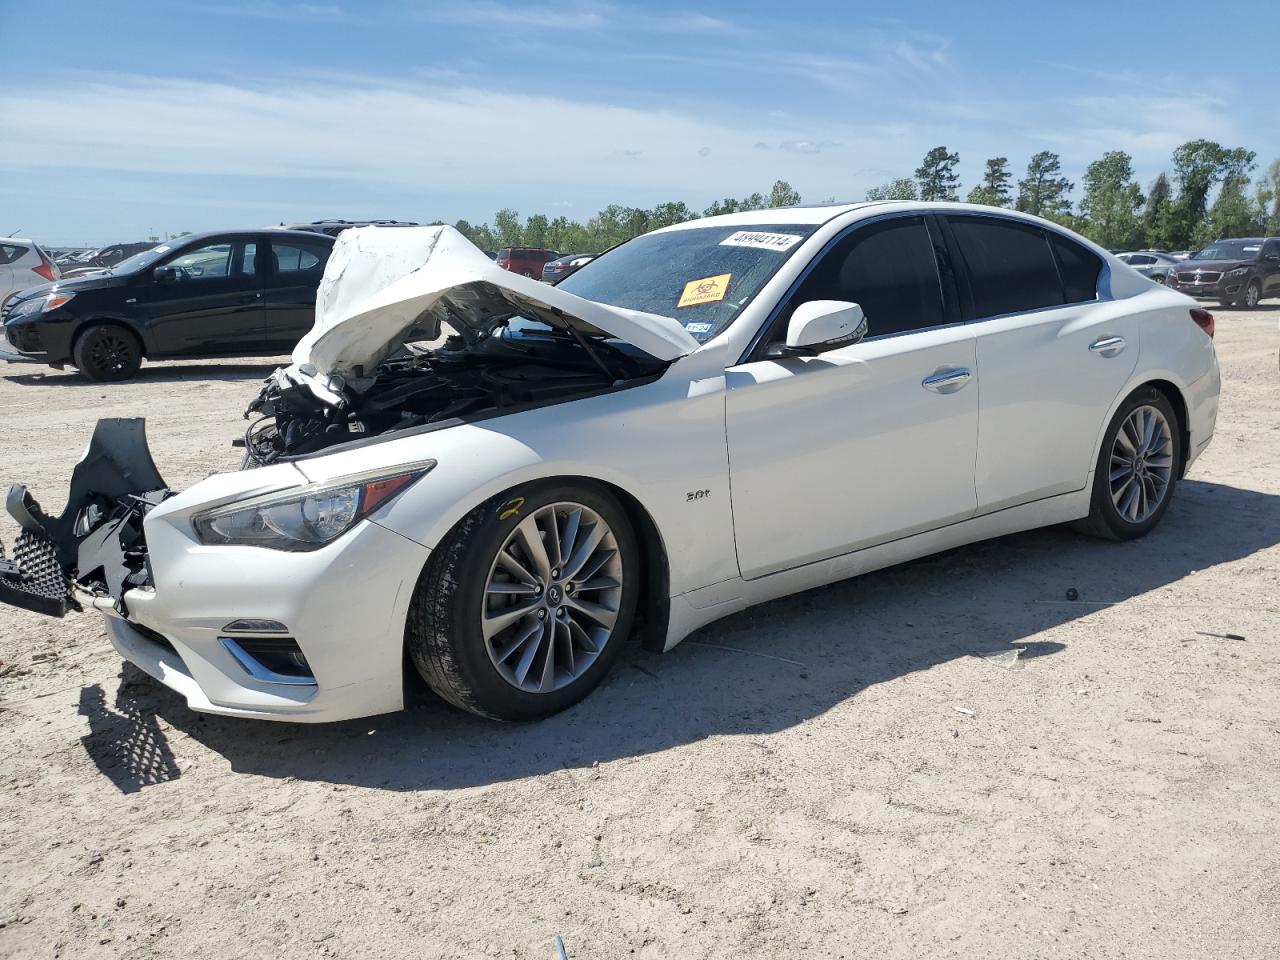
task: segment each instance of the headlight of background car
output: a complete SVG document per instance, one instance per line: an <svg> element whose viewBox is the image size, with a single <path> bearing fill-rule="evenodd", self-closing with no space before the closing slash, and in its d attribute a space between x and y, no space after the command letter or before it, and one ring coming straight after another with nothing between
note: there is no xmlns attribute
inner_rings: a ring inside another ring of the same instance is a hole
<svg viewBox="0 0 1280 960"><path fill-rule="evenodd" d="M400 468L395 472L344 480L232 504L202 513L193 518L193 525L200 542L211 545L246 545L293 552L314 550L336 539L375 510L391 501L437 464L432 460Z"/></svg>
<svg viewBox="0 0 1280 960"><path fill-rule="evenodd" d="M8 319L12 319L47 312L62 306L74 298L75 293L67 291L54 291L45 295L31 298L23 301L14 306L9 315Z"/></svg>
<svg viewBox="0 0 1280 960"><path fill-rule="evenodd" d="M1249 268L1245 267L1240 267L1227 272L1225 275L1226 278L1239 278L1244 276L1249 272Z"/></svg>

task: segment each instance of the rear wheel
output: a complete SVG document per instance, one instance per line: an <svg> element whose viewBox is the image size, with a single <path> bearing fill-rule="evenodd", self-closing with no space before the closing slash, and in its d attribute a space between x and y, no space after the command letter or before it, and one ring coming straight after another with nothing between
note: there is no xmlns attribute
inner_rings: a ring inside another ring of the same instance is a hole
<svg viewBox="0 0 1280 960"><path fill-rule="evenodd" d="M478 714L504 720L533 720L562 710L588 694L606 675L631 629L638 597L639 557L635 534L624 511L611 496L591 485L573 482L544 482L513 489L470 512L437 547L420 578L410 612L406 641L413 663L433 690L452 704Z"/></svg>
<svg viewBox="0 0 1280 960"><path fill-rule="evenodd" d="M1105 434L1095 471L1090 515L1076 526L1084 533L1109 539L1126 540L1143 536L1158 524L1169 506L1182 460L1182 432L1178 417L1166 396L1152 387L1143 387L1131 394L1121 405Z"/></svg>
<svg viewBox="0 0 1280 960"><path fill-rule="evenodd" d="M137 337L125 328L110 324L100 324L88 328L76 339L73 349L73 362L85 377L94 382L120 381L131 378L139 370L142 359L142 346Z"/></svg>

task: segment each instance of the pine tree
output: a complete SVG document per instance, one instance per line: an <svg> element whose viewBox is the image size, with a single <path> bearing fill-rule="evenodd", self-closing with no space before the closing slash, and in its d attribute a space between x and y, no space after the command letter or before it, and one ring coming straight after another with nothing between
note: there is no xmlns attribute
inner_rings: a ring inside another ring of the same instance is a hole
<svg viewBox="0 0 1280 960"><path fill-rule="evenodd" d="M987 159L982 183L972 189L966 198L968 202L1003 207L1007 207L1011 200L1009 185L1012 177L1008 170L1008 159L1004 157Z"/></svg>
<svg viewBox="0 0 1280 960"><path fill-rule="evenodd" d="M945 146L938 146L929 151L926 155L921 166L914 173L919 186L919 196L921 200L930 201L958 200L959 178L954 169L959 161L959 153L949 153Z"/></svg>

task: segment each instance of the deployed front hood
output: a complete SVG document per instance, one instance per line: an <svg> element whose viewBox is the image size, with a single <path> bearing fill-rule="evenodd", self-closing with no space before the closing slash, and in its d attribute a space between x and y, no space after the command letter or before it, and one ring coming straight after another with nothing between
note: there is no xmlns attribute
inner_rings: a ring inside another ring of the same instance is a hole
<svg viewBox="0 0 1280 960"><path fill-rule="evenodd" d="M315 325L293 350L293 364L284 375L327 384L335 375L347 380L364 377L407 340L433 340L440 336L444 321L464 336L482 335L510 316L521 315L587 336L607 336L623 340L659 360L669 362L693 351L699 344L675 319L592 302L538 281L501 269L451 226L387 229L372 227L345 230L335 244L318 290Z"/></svg>

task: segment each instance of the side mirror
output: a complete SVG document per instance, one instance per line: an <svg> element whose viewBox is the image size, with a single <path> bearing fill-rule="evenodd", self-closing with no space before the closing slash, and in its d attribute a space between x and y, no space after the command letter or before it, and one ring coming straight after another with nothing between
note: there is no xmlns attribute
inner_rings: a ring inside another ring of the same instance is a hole
<svg viewBox="0 0 1280 960"><path fill-rule="evenodd" d="M161 284L173 284L178 282L178 275L176 269L170 266L162 266L156 268L153 272L153 278L156 283Z"/></svg>
<svg viewBox="0 0 1280 960"><path fill-rule="evenodd" d="M868 327L863 310L857 303L828 300L808 301L796 307L789 321L785 345L787 354L812 353L822 349L855 344L866 335Z"/></svg>

